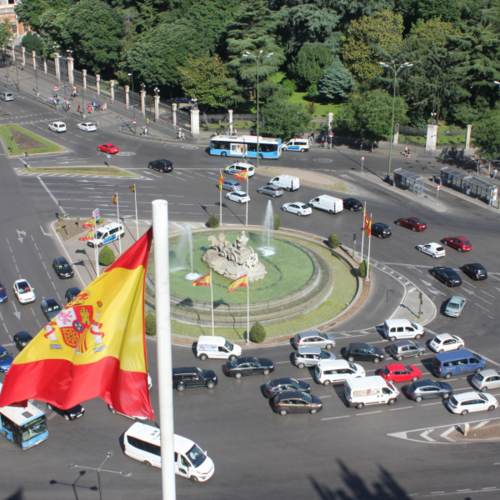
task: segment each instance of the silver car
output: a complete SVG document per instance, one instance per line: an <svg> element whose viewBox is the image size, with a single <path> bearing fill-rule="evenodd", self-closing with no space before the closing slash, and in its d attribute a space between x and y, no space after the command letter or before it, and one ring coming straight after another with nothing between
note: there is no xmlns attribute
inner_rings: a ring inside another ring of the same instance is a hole
<svg viewBox="0 0 500 500"><path fill-rule="evenodd" d="M320 361L329 360L335 360L336 356L332 353L318 347L299 347L295 354L294 359L294 363L297 367L301 369L305 367L312 367L317 365Z"/></svg>
<svg viewBox="0 0 500 500"><path fill-rule="evenodd" d="M472 385L476 388L482 392L492 389L496 389L500 388L500 373L492 369L487 369L475 374L471 381Z"/></svg>
<svg viewBox="0 0 500 500"><path fill-rule="evenodd" d="M390 355L394 358L399 361L407 357L420 356L424 355L425 351L425 346L419 343L407 340L402 340L396 342L388 347L388 351Z"/></svg>
<svg viewBox="0 0 500 500"><path fill-rule="evenodd" d="M447 304L445 309L444 314L451 317L459 317L461 314L466 304L466 298L459 296L452 296L449 300Z"/></svg>
<svg viewBox="0 0 500 500"><path fill-rule="evenodd" d="M241 188L241 184L238 181L234 180L230 179L232 180L225 180L222 185L222 189L230 191L240 191L242 187Z"/></svg>
<svg viewBox="0 0 500 500"><path fill-rule="evenodd" d="M314 331L309 331L307 332L299 333L294 337L293 342L296 348L303 347L318 347L323 348L330 349L335 346L335 341L334 337L330 334L325 334Z"/></svg>

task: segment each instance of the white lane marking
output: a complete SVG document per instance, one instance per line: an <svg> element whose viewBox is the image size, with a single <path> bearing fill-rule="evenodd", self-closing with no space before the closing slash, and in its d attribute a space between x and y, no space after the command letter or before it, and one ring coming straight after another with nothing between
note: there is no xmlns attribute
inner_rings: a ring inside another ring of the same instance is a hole
<svg viewBox="0 0 500 500"><path fill-rule="evenodd" d="M328 398L332 397L332 395L327 395L325 396L321 396L320 400L321 399Z"/></svg>
<svg viewBox="0 0 500 500"><path fill-rule="evenodd" d="M500 363L497 362L492 360L493 359L488 358L485 356L481 354L482 359L483 358L490 363L491 363L497 366L500 366Z"/></svg>
<svg viewBox="0 0 500 500"><path fill-rule="evenodd" d="M391 411L395 411L408 409L412 409L415 407L411 406L407 406L409 407L396 408L388 410Z"/></svg>
<svg viewBox="0 0 500 500"><path fill-rule="evenodd" d="M382 411L375 411L373 412L369 412L357 414L356 416L361 416L373 414L380 413L384 412Z"/></svg>
<svg viewBox="0 0 500 500"><path fill-rule="evenodd" d="M490 422L488 421L483 421L485 422L480 422L478 425L474 427L474 430L482 427L488 424Z"/></svg>
<svg viewBox="0 0 500 500"><path fill-rule="evenodd" d="M475 305L488 312L489 312L489 310L476 303Z"/></svg>
<svg viewBox="0 0 500 500"><path fill-rule="evenodd" d="M435 442L435 440L430 437L429 437L428 433L429 435L435 429L429 429L431 430L424 431L424 432L420 434L420 436L428 441L433 442Z"/></svg>
<svg viewBox="0 0 500 500"><path fill-rule="evenodd" d="M440 436L446 439L451 442L457 442L452 438L448 437L448 435L456 430L456 426L454 425L453 425L442 433Z"/></svg>
<svg viewBox="0 0 500 500"><path fill-rule="evenodd" d="M283 361L279 362L274 362L274 364L281 364L290 363L290 361Z"/></svg>
<svg viewBox="0 0 500 500"><path fill-rule="evenodd" d="M314 378L312 377L307 377L305 378L300 378L296 380L311 380Z"/></svg>
<svg viewBox="0 0 500 500"><path fill-rule="evenodd" d="M494 299L495 299L495 297L491 295L486 292L485 293L482 289L481 292L485 294Z"/></svg>
<svg viewBox="0 0 500 500"><path fill-rule="evenodd" d="M350 415L345 415L347 416L342 416L332 417L324 418L321 420L328 420L337 419L346 418L350 418Z"/></svg>

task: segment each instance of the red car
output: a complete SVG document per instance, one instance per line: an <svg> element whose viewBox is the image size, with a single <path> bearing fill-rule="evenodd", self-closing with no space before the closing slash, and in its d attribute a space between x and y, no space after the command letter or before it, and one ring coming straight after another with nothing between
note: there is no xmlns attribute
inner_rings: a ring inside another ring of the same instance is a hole
<svg viewBox="0 0 500 500"><path fill-rule="evenodd" d="M401 363L397 363L388 365L380 371L380 376L387 381L400 382L416 381L420 379L421 375L421 371L416 367L412 365L405 365Z"/></svg>
<svg viewBox="0 0 500 500"><path fill-rule="evenodd" d="M411 218L400 218L396 220L396 225L405 227L413 230L414 231L419 231L419 232L423 231L427 228L427 224L418 218L414 217L409 217Z"/></svg>
<svg viewBox="0 0 500 500"><path fill-rule="evenodd" d="M115 146L115 145L111 143L106 143L108 144L104 144L100 145L97 147L98 151L99 151L110 154L115 154L119 152L119 148Z"/></svg>
<svg viewBox="0 0 500 500"><path fill-rule="evenodd" d="M464 237L460 236L456 236L454 237L445 237L442 241L444 245L447 245L458 250L460 252L466 252L472 250L472 245L468 239Z"/></svg>

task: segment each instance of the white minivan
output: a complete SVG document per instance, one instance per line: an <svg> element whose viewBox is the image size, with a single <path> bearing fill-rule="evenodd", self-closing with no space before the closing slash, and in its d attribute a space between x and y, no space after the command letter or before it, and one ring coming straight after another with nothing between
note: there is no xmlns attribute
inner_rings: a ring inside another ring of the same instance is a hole
<svg viewBox="0 0 500 500"><path fill-rule="evenodd" d="M122 224L114 223L110 223L110 224L100 227L96 230L95 238L88 241L88 246L92 247L96 246L100 247L103 245L110 243L123 237L125 234L124 228Z"/></svg>
<svg viewBox="0 0 500 500"><path fill-rule="evenodd" d="M299 139L295 138L287 142L282 145L282 150L285 151L289 151L308 152L309 150L310 144L308 139Z"/></svg>
<svg viewBox="0 0 500 500"><path fill-rule="evenodd" d="M209 358L220 359L226 359L233 360L240 356L242 351L241 346L231 343L223 337L215 336L199 336L197 344L197 357L202 360L205 360Z"/></svg>
<svg viewBox="0 0 500 500"><path fill-rule="evenodd" d="M385 380L381 377L377 375L368 377L349 379L345 381L344 390L344 395L349 407L355 407L361 410L365 405L384 404L392 405L399 399L400 393L393 383Z"/></svg>
<svg viewBox="0 0 500 500"><path fill-rule="evenodd" d="M225 168L224 172L227 173L234 174L232 175L242 172L246 172L248 177L253 177L255 174L255 167L253 164L244 162L238 162L234 164Z"/></svg>
<svg viewBox="0 0 500 500"><path fill-rule="evenodd" d="M333 383L345 382L345 380L354 378L365 377L366 374L364 369L361 365L348 362L344 360L330 360L326 359L321 361L316 365L315 370L314 377L317 382L324 385L329 385Z"/></svg>
<svg viewBox="0 0 500 500"><path fill-rule="evenodd" d="M343 200L327 195L321 195L309 201L309 205L310 207L325 211L331 214L335 214L339 213L343 211Z"/></svg>
<svg viewBox="0 0 500 500"><path fill-rule="evenodd" d="M297 191L300 187L300 180L298 177L287 175L281 175L271 179L268 183L268 185L272 185L280 187L286 191Z"/></svg>
<svg viewBox="0 0 500 500"><path fill-rule="evenodd" d="M175 473L183 477L190 479L195 482L205 482L213 476L215 468L212 459L195 443L189 439L174 434L174 441L175 465ZM160 429L152 426L136 422L124 433L124 451L126 455L141 462L147 466L161 468L161 446Z"/></svg>
<svg viewBox="0 0 500 500"><path fill-rule="evenodd" d="M403 339L420 339L425 333L424 328L420 324L411 322L406 319L392 319L384 321L383 328L386 339L392 342Z"/></svg>

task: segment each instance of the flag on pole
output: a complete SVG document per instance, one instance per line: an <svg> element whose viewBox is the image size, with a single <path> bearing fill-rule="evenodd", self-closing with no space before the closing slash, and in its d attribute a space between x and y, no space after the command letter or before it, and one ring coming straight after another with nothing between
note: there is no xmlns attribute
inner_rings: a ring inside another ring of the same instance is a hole
<svg viewBox="0 0 500 500"><path fill-rule="evenodd" d="M95 220L96 219L92 218L86 221L82 224L82 227L94 227L95 225Z"/></svg>
<svg viewBox="0 0 500 500"><path fill-rule="evenodd" d="M145 324L144 305L146 272L152 239L151 227L135 244L59 313L14 360L5 378L0 396L0 407L35 399L49 403L62 409L67 409L92 398L101 397L118 412L131 416L154 418L148 387L148 375L145 338Z"/></svg>
<svg viewBox="0 0 500 500"><path fill-rule="evenodd" d="M248 175L247 171L242 171L235 173L233 176L239 180L243 181L247 181L248 179Z"/></svg>
<svg viewBox="0 0 500 500"><path fill-rule="evenodd" d="M135 193L135 185L130 185L132 186L129 186L130 191L133 193Z"/></svg>
<svg viewBox="0 0 500 500"><path fill-rule="evenodd" d="M79 237L79 241L85 241L94 239L94 231L92 230L90 230L87 234L80 238Z"/></svg>
<svg viewBox="0 0 500 500"><path fill-rule="evenodd" d="M366 234L369 239L371 234L372 218L368 218L368 217L366 214L364 217L364 226L362 229L362 231Z"/></svg>
<svg viewBox="0 0 500 500"><path fill-rule="evenodd" d="M224 180L222 173L221 171L220 175L219 182L218 188L219 186L219 190L222 190L222 188Z"/></svg>
<svg viewBox="0 0 500 500"><path fill-rule="evenodd" d="M192 283L193 286L211 286L211 282L210 273L208 273L208 274L200 278Z"/></svg>
<svg viewBox="0 0 500 500"><path fill-rule="evenodd" d="M248 281L247 274L246 274L235 280L230 283L228 293L229 293L240 287L248 287Z"/></svg>
<svg viewBox="0 0 500 500"><path fill-rule="evenodd" d="M115 193L112 198L113 203L116 205L118 204L118 195L119 194Z"/></svg>

